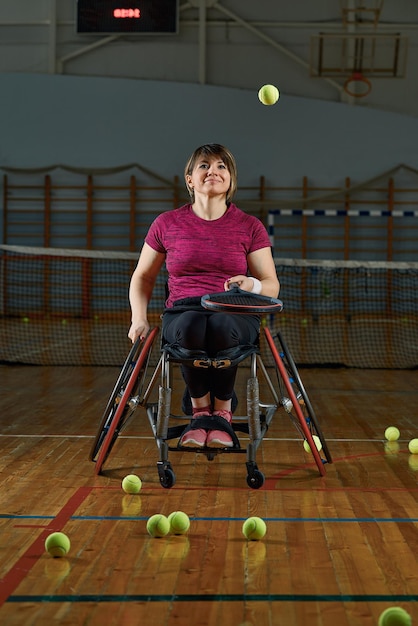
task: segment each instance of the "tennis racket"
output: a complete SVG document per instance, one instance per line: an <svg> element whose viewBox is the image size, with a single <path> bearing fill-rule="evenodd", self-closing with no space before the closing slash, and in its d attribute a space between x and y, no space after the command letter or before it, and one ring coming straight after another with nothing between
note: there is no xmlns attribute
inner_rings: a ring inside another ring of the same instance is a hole
<svg viewBox="0 0 418 626"><path fill-rule="evenodd" d="M283 307L282 301L276 298L251 293L240 289L238 285L234 284L229 290L214 294L209 294L202 296L201 301L202 307L208 310L242 314L256 313L254 314L280 312Z"/></svg>

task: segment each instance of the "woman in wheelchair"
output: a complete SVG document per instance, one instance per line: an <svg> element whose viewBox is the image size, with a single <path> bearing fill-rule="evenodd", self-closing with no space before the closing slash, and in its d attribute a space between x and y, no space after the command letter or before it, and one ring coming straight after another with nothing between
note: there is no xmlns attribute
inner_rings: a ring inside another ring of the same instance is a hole
<svg viewBox="0 0 418 626"><path fill-rule="evenodd" d="M267 231L259 219L240 210L232 201L237 185L237 171L234 157L228 149L218 144L207 144L197 148L187 162L184 175L191 202L182 207L162 213L153 221L147 234L138 262L131 279L129 294L132 314L132 321L128 336L134 343L138 337L145 338L149 329L147 310L157 276L165 262L168 275L168 295L162 323L163 342L174 344L191 353L200 352L214 358L219 353L239 345L257 343L260 321L257 315L235 314L209 311L200 306L201 295L229 290L231 284L237 284L242 290L277 298L280 287L276 272ZM183 363L181 370L191 398L193 418L215 415L231 424L232 418L231 401L233 394L237 366L222 368L203 368ZM180 445L190 447L233 447L232 435L223 430L191 427L181 438Z"/></svg>

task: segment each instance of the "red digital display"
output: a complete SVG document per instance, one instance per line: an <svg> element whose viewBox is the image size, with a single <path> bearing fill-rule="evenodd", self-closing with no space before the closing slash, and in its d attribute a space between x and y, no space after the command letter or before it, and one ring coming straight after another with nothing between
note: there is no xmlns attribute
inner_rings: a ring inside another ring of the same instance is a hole
<svg viewBox="0 0 418 626"><path fill-rule="evenodd" d="M139 8L132 9L132 8L128 9L124 8L118 8L113 11L113 16L118 19L121 18L129 18L138 19L141 17L141 13Z"/></svg>
<svg viewBox="0 0 418 626"><path fill-rule="evenodd" d="M174 34L178 32L178 0L77 0L77 33L99 34L124 33L130 34L143 33L161 33Z"/></svg>

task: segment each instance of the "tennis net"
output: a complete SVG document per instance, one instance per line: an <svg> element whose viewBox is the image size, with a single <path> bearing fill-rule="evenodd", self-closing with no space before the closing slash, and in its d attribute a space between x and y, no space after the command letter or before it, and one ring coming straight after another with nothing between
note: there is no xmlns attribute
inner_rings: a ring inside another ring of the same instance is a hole
<svg viewBox="0 0 418 626"><path fill-rule="evenodd" d="M130 278L138 259L138 253L44 248L2 245L0 249L1 259L0 298L1 325L0 330L0 362L51 365L122 365L131 345L127 335L130 323L130 313L128 290ZM163 306L165 289L164 273L161 273L155 289L151 307L150 323L157 324Z"/></svg>
<svg viewBox="0 0 418 626"><path fill-rule="evenodd" d="M275 259L277 272L281 282L280 296L284 303L283 315L272 321L273 330L281 330L291 349L294 360L300 364L313 365L340 365L363 368L413 368L418 366L418 294L417 289L418 263L374 261L336 261Z"/></svg>
<svg viewBox="0 0 418 626"><path fill-rule="evenodd" d="M0 362L48 365L90 365L121 366L131 345L127 336L130 320L128 293L129 282L138 258L137 253L23 247L2 245L0 251ZM273 333L281 331L297 365L339 365L363 368L418 368L418 263L302 260L276 258L275 262L281 285L280 297L284 304L283 312L263 319ZM158 278L149 309L149 323L159 325L165 298L166 272L162 271ZM261 342L261 351L267 363L271 365L266 348Z"/></svg>

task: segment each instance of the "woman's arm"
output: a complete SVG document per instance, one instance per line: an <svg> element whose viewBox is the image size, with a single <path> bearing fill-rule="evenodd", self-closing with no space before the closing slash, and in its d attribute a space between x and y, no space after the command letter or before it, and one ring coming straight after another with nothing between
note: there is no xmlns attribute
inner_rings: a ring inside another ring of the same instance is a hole
<svg viewBox="0 0 418 626"><path fill-rule="evenodd" d="M133 344L139 336L143 340L149 330L149 324L147 318L147 310L148 306L158 274L165 260L165 254L157 252L151 248L148 244L144 243L137 265L131 278L129 290L129 297L132 315L131 318L131 326L128 335Z"/></svg>
<svg viewBox="0 0 418 626"><path fill-rule="evenodd" d="M280 284L277 275L270 246L258 250L249 254L247 259L250 276L239 275L230 277L225 283L225 289L228 290L231 283L237 283L242 290L252 292L254 286L254 282L252 276L261 282L261 291L257 291L262 295L277 298L280 288Z"/></svg>

